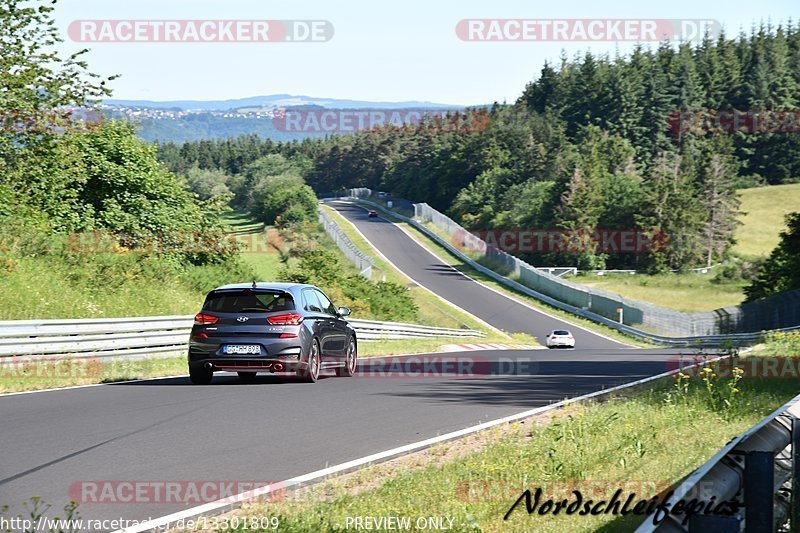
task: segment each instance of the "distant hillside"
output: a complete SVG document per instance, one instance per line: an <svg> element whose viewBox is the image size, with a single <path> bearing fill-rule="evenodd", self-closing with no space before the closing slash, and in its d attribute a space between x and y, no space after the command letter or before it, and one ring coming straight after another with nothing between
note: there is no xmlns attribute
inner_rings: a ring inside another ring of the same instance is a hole
<svg viewBox="0 0 800 533"><path fill-rule="evenodd" d="M248 97L239 99L219 100L187 100L165 101L135 100L109 99L103 102L108 105L130 107L141 107L157 109L177 109L189 111L198 111L231 110L244 107L286 107L314 105L330 108L341 108L345 109L362 108L388 109L409 108L453 108L462 107L423 101L379 102L343 99L313 97L301 95L276 94L271 95Z"/></svg>
<svg viewBox="0 0 800 533"><path fill-rule="evenodd" d="M194 113L178 118L157 118L133 119L138 124L137 133L140 138L147 141L172 142L179 143L211 139L223 139L252 134L257 134L263 138L277 141L298 140L309 137L324 137L324 133L316 132L286 132L277 130L274 126L272 119L267 117L229 117L208 113Z"/></svg>
<svg viewBox="0 0 800 533"><path fill-rule="evenodd" d="M110 99L103 102L102 107L105 114L113 118L126 118L138 124L138 134L143 140L180 143L208 139L222 139L255 133L262 137L280 141L324 137L326 133L318 131L293 132L281 131L275 127L273 116L278 110L339 109L355 110L360 109L387 110L417 109L444 110L459 109L459 106L416 101L394 102L380 102L312 97L299 95L278 94L237 99L210 101L155 101Z"/></svg>

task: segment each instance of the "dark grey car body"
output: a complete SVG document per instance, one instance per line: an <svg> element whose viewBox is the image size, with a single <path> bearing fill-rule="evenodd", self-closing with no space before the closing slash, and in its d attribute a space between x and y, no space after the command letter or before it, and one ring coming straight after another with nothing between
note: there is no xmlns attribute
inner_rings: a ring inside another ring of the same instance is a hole
<svg viewBox="0 0 800 533"><path fill-rule="evenodd" d="M268 372L307 372L314 342L319 355L318 369L345 367L349 349L354 349L356 338L355 331L342 315L350 312L345 308L337 309L320 289L312 285L285 283L228 284L217 288L208 294L202 310L197 316L190 337L188 360L193 382L198 382L194 377L216 371L234 371L247 378L245 373ZM258 353L227 353L239 349L258 349ZM276 321L300 321L298 325L275 324Z"/></svg>

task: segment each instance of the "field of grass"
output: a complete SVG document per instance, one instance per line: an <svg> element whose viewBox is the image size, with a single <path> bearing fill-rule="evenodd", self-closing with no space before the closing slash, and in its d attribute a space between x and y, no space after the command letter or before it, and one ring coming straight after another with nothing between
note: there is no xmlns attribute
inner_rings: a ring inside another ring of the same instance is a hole
<svg viewBox="0 0 800 533"><path fill-rule="evenodd" d="M123 360L90 358L66 360L54 360L0 365L0 394L5 393L48 389L73 386L115 382L148 378L181 375L188 373L186 357L177 355L173 357Z"/></svg>
<svg viewBox="0 0 800 533"><path fill-rule="evenodd" d="M232 211L223 216L223 222L229 226L231 232L242 245L241 254L241 259L246 265L250 266L258 277L258 281L270 281L276 279L278 270L281 265L281 256L278 250L270 240L269 236L275 234L275 228L265 226L263 223L254 221L249 215L240 212Z"/></svg>
<svg viewBox="0 0 800 533"><path fill-rule="evenodd" d="M707 460L731 439L792 398L800 388L800 379L745 379L736 384L737 392L725 392L732 405L728 407L712 397L701 377L695 376L681 382L671 378L651 389L595 404L576 404L539 418L489 430L478 437L439 445L431 450L372 467L263 504L255 504L235 514L244 518L267 515L279 518L281 531L340 531L350 516L394 516L410 518L413 524L419 517L444 517L453 520L452 531L601 531L608 532L631 531L645 518L631 514L623 517L605 513L597 516L527 514L524 501L503 519L524 490L543 489L542 503L549 498L574 500L573 489L581 491L584 499L609 500L617 489L623 489L623 502L630 493L636 493L635 503L662 494ZM712 378L719 390L730 391L730 382Z"/></svg>
<svg viewBox="0 0 800 533"><path fill-rule="evenodd" d="M207 291L216 286L250 277L254 274L245 261L203 265L175 264L155 254L146 254L117 246L98 246L91 233L70 236L37 234L14 235L5 233L0 241L0 319L95 318L193 314L198 310Z"/></svg>
<svg viewBox="0 0 800 533"><path fill-rule="evenodd" d="M243 246L240 273L218 265L195 266L185 265L178 269L123 249L112 251L97 251L88 246L84 249L70 246L68 239L54 236L46 243L52 251L22 255L0 250L0 319L98 318L136 316L193 314L198 310L207 291L221 284L242 280L242 272L265 280L274 279L280 264L280 253L266 241L269 229L233 211L223 218Z"/></svg>
<svg viewBox="0 0 800 533"><path fill-rule="evenodd" d="M569 280L618 294L627 298L654 303L660 306L684 312L708 311L741 303L744 298L743 288L747 285L747 281L735 281L720 283L713 282L714 275L712 270L710 274L684 273L669 273L653 275L637 274L607 274L600 276L593 274L582 274Z"/></svg>
<svg viewBox="0 0 800 533"><path fill-rule="evenodd" d="M203 300L203 293L179 283L162 283L137 276L134 272L129 279L110 281L103 284L93 280L70 278L70 274L75 274L62 265L55 265L45 257L15 258L14 271L0 273L0 320L21 319L88 318L189 314L195 312Z"/></svg>
<svg viewBox="0 0 800 533"><path fill-rule="evenodd" d="M742 224L737 230L735 234L737 241L733 251L746 256L767 256L778 244L780 231L785 228L785 215L791 212L800 211L800 183L795 184L779 185L745 189L741 191L741 203L740 210L744 213L738 218Z"/></svg>

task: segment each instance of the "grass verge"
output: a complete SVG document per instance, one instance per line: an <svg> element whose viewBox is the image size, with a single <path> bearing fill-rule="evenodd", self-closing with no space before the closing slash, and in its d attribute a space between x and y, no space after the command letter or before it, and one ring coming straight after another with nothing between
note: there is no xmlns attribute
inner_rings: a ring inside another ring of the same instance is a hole
<svg viewBox="0 0 800 533"><path fill-rule="evenodd" d="M223 221L228 227L230 232L241 245L240 257L243 263L249 266L258 277L260 281L267 281L276 279L281 263L281 255L279 249L280 238L276 229L257 221L249 215L238 211L230 211L222 216Z"/></svg>
<svg viewBox="0 0 800 533"><path fill-rule="evenodd" d="M741 303L744 299L743 289L747 284L746 280L716 283L713 272L708 274L688 273L669 273L652 275L640 274L607 274L600 276L593 274L584 274L571 278L570 281L615 293L628 298L652 303L659 306L687 313L702 311L709 311Z"/></svg>
<svg viewBox="0 0 800 533"><path fill-rule="evenodd" d="M633 491L638 502L662 494L707 460L726 443L794 396L800 389L800 380L746 379L737 383L708 377L713 387L697 376L683 380L670 379L650 389L612 398L602 403L581 403L532 419L502 427L318 484L266 504L252 504L233 514L246 518L264 516L277 517L282 532L343 530L356 517L400 516L415 521L429 517L452 520L451 531L632 531L644 517L604 514L597 516L528 514L521 503L505 521L504 517L525 489L543 488L543 500L573 498L572 489L582 491L584 499L609 500L618 487L624 491L623 500ZM711 390L722 391L731 404L721 403Z"/></svg>
<svg viewBox="0 0 800 533"><path fill-rule="evenodd" d="M0 393L6 393L50 389L64 387L105 383L178 375L188 373L185 355L171 357L122 360L91 358L51 361L40 361L28 363L12 363L0 366Z"/></svg>
<svg viewBox="0 0 800 533"><path fill-rule="evenodd" d="M747 256L767 256L778 244L780 231L786 228L785 217L788 213L800 210L800 183L794 184L778 185L744 189L740 191L741 204L740 208L741 214L738 219L741 223L735 233L736 243L733 249L736 253Z"/></svg>

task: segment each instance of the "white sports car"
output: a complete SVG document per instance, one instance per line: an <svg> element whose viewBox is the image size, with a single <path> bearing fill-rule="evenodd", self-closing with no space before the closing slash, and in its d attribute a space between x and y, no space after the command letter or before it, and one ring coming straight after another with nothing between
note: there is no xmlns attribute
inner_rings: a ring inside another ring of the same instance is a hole
<svg viewBox="0 0 800 533"><path fill-rule="evenodd" d="M573 336L569 330L553 330L547 337L546 342L547 348L554 348L558 347L573 348L575 347L575 341Z"/></svg>

